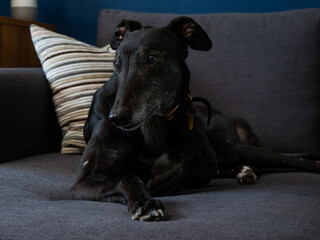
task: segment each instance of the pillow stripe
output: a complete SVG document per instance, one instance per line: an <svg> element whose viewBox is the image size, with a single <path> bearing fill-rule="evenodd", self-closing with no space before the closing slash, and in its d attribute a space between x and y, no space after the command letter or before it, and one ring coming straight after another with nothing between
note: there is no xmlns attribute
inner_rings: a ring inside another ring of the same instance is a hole
<svg viewBox="0 0 320 240"><path fill-rule="evenodd" d="M57 67L60 67L65 65L66 64L86 63L104 63L106 62L105 59L95 59L89 60L87 59L91 57L88 55L84 57L82 55L81 58L76 56L72 56L74 60L70 60L61 58L61 60L57 58L53 61L47 60L47 61L44 67L45 67L47 71L49 71ZM101 58L103 57L102 55ZM57 61L59 62L56 62Z"/></svg>
<svg viewBox="0 0 320 240"><path fill-rule="evenodd" d="M52 97L57 106L65 101L67 101L79 98L80 97L87 96L91 96L95 93L96 89L100 88L103 85L101 84L88 84L84 86L77 86L66 89L66 91L63 91L56 94Z"/></svg>
<svg viewBox="0 0 320 240"><path fill-rule="evenodd" d="M59 69L59 68L56 70L48 72L48 76L46 77L51 77L51 81L56 81L54 80L60 79L65 77L78 76L83 74L87 74L88 76L88 73L93 74L100 74L99 76L104 73L105 70L102 70L98 68L95 66L91 68L89 67L84 67L85 65L79 67L79 65L76 66L70 65L69 68L65 68Z"/></svg>
<svg viewBox="0 0 320 240"><path fill-rule="evenodd" d="M83 110L78 110L71 112L68 113L63 116L61 116L59 122L62 128L63 127L69 127L68 125L72 123L73 121L77 120L86 120L88 116L88 111L85 109L81 109ZM63 128L63 129L67 131L67 128Z"/></svg>
<svg viewBox="0 0 320 240"><path fill-rule="evenodd" d="M53 99L58 119L63 135L61 153L66 154L71 154L82 153L86 145L83 134L83 128L86 120L93 96L96 90L109 80L113 73L113 63L115 54L109 45L103 48L99 48L82 42L61 34L56 33L35 25L31 25L30 30L33 42L37 53L53 93Z"/></svg>

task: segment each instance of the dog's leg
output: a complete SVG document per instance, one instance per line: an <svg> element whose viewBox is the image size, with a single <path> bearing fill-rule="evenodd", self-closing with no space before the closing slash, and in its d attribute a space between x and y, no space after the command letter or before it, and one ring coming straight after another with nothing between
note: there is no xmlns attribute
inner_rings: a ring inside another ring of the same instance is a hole
<svg viewBox="0 0 320 240"><path fill-rule="evenodd" d="M272 151L256 146L253 146L244 144L231 144L229 148L230 152L239 158L241 162L249 164L256 166L260 168L265 168L272 167L270 168L283 167L296 167L303 170L320 173L320 161L294 157L290 157L276 153Z"/></svg>
<svg viewBox="0 0 320 240"><path fill-rule="evenodd" d="M189 156L182 159L180 163L173 168L162 175L156 177L152 179L148 182L147 186L152 196L166 196L173 195L182 190L199 188L205 186L216 174L216 170L212 171L212 167L207 164L206 158L199 158L199 156Z"/></svg>
<svg viewBox="0 0 320 240"><path fill-rule="evenodd" d="M97 134L91 137L82 158L80 165L80 173L76 182L73 186L70 191L73 199L82 200L105 201L118 202L127 204L128 210L134 220L151 221L158 221L166 219L166 214L163 206L161 202L152 198L141 178L134 174L139 172L134 168L140 168L139 163L135 163L134 151L131 145L125 140L110 134L113 138L101 137Z"/></svg>
<svg viewBox="0 0 320 240"><path fill-rule="evenodd" d="M232 169L236 166L253 166L261 170L261 171L266 168L285 168L292 167L305 170L312 172L320 172L320 162L316 155L311 157L315 160L304 159L303 156L298 156L289 157L260 147L256 137L248 123L241 119L227 116L222 114L219 114L214 116L213 120L208 132L208 135L213 147L215 148L219 157L219 167L226 170L220 171L219 177L236 177L239 183L255 182L257 178L254 175L258 176L258 172L254 170L252 171L246 168L241 167L238 171L234 172L234 170L229 171L226 169ZM242 179L244 175L246 179Z"/></svg>
<svg viewBox="0 0 320 240"><path fill-rule="evenodd" d="M115 202L127 204L128 210L131 215L133 220L150 221L158 221L166 219L166 213L162 204L159 200L152 199L141 179L135 176L127 176L117 177L102 181L95 181L89 178L84 178L73 186L71 190L72 198L76 200L85 200L102 201Z"/></svg>
<svg viewBox="0 0 320 240"><path fill-rule="evenodd" d="M152 196L167 196L176 194L179 191L183 184L183 171L180 164L179 164L162 175L159 175L152 179L148 182L147 186Z"/></svg>
<svg viewBox="0 0 320 240"><path fill-rule="evenodd" d="M209 181L217 175L217 165L216 156L206 136L200 135L198 137L192 138L188 145L185 145L185 148L179 150L179 157L178 164L174 167L162 175L156 177L150 180L147 186L153 196L163 196L176 194L180 190L197 188L202 187L209 183Z"/></svg>
<svg viewBox="0 0 320 240"><path fill-rule="evenodd" d="M235 168L227 169L219 169L218 176L216 177L221 178L236 178L237 182L240 184L251 184L256 183L257 179L259 178L260 172L255 167L254 169L251 165L245 164L247 165L240 165Z"/></svg>

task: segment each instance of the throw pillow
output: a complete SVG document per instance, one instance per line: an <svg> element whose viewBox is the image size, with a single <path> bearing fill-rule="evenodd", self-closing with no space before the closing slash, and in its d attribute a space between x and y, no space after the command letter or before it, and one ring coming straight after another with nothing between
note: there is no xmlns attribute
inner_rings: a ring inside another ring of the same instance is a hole
<svg viewBox="0 0 320 240"><path fill-rule="evenodd" d="M58 119L63 134L61 154L78 154L82 153L86 145L83 134L83 128L86 120L93 96L96 90L109 80L113 72L113 61L115 54L109 45L103 48L99 48L82 42L61 34L56 33L36 25L31 25L30 30L35 49L41 62L44 72L49 82L53 95L53 99Z"/></svg>

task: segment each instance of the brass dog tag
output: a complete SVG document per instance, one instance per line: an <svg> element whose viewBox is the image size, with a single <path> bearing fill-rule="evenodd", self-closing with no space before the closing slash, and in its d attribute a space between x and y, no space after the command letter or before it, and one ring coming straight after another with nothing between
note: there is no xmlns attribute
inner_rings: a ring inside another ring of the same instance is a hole
<svg viewBox="0 0 320 240"><path fill-rule="evenodd" d="M190 131L193 129L194 123L194 119L193 115L189 115L188 118L189 116L188 121L188 127Z"/></svg>

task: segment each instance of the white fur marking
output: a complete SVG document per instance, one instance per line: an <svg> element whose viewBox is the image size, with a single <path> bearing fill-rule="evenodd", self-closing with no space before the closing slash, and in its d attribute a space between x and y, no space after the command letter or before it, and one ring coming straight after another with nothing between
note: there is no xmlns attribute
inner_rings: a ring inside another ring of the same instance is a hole
<svg viewBox="0 0 320 240"><path fill-rule="evenodd" d="M252 174L253 178L252 184L253 183L255 183L257 179L257 176L250 167L246 166L243 166L239 173L236 176L237 179L239 183L245 183L247 182L244 182L244 178L249 174Z"/></svg>
<svg viewBox="0 0 320 240"><path fill-rule="evenodd" d="M86 166L89 162L88 160L84 162L82 166L82 167Z"/></svg>
<svg viewBox="0 0 320 240"><path fill-rule="evenodd" d="M165 165L164 166L170 165L172 163L170 159L169 160L168 155L169 154L165 153L163 154L159 157L156 159L155 160L155 167L161 166Z"/></svg>

